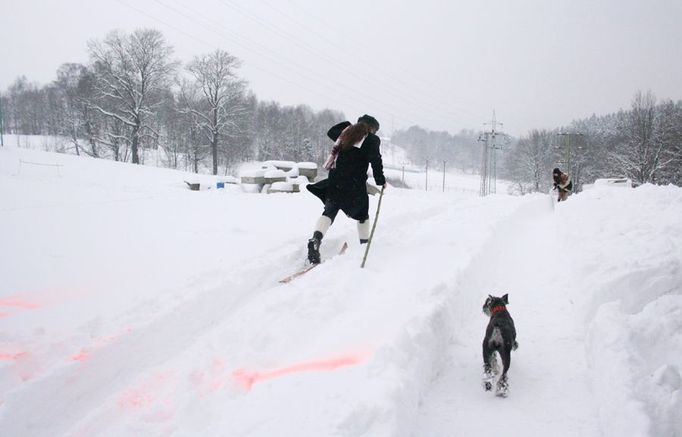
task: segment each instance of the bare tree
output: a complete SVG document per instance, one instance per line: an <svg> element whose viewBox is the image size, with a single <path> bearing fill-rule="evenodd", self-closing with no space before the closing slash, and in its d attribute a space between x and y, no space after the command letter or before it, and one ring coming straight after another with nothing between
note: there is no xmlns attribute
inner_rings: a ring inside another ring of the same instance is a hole
<svg viewBox="0 0 682 437"><path fill-rule="evenodd" d="M187 80L182 80L179 85L179 98L180 112L184 115L187 122L187 141L185 150L192 172L199 173L199 163L205 159L211 146L201 140L204 136L198 134L201 127L202 114L198 109L201 105L202 100L199 89L194 82Z"/></svg>
<svg viewBox="0 0 682 437"><path fill-rule="evenodd" d="M83 126L87 123L83 116L84 109L87 105L85 100L79 94L79 87L82 77L86 74L87 68L81 64L69 63L61 65L57 71L57 80L53 83L63 102L63 121L60 127L60 131L67 136L73 144L77 155L80 155L81 145L79 141L84 135ZM93 154L96 156L96 148L92 147Z"/></svg>
<svg viewBox="0 0 682 437"><path fill-rule="evenodd" d="M202 100L192 105L187 99L187 108L196 118L198 124L209 141L212 155L212 173L217 175L218 167L218 149L221 135L225 133L228 128L237 128L236 118L244 112L243 97L246 83L236 77L235 71L240 65L240 61L235 57L222 50L217 50L212 53L196 57L187 67L203 96Z"/></svg>
<svg viewBox="0 0 682 437"><path fill-rule="evenodd" d="M528 188L533 191L541 191L548 187L551 178L550 171L552 163L553 151L553 136L550 131L542 130L532 130L527 136L520 139L512 151L511 157L507 163L507 171L512 179L518 182L522 192L526 192L523 182L530 185Z"/></svg>
<svg viewBox="0 0 682 437"><path fill-rule="evenodd" d="M96 138L101 128L101 120L103 116L97 111L92 109L91 103L95 98L95 74L86 67L82 72L78 82L76 93L76 100L80 113L82 128L90 146L90 154L95 157L99 157L99 152Z"/></svg>
<svg viewBox="0 0 682 437"><path fill-rule="evenodd" d="M177 66L176 62L171 61L172 49L166 42L162 34L156 30L143 29L135 31L129 35L116 31L112 32L102 41L91 41L88 45L90 56L93 62L96 75L96 87L99 94L99 102L92 107L107 117L114 119L128 127L129 137L133 163L140 163L139 149L141 139L155 132L146 120L156 109L160 92L167 87L170 77ZM101 104L108 101L109 105Z"/></svg>
<svg viewBox="0 0 682 437"><path fill-rule="evenodd" d="M656 98L650 90L645 94L638 90L633 99L631 110L623 117L621 128L624 132L625 140L611 155L627 175L639 184L654 182L657 172L666 164L663 159L664 143L656 139Z"/></svg>
<svg viewBox="0 0 682 437"><path fill-rule="evenodd" d="M663 153L661 167L661 171L657 173L657 182L662 183L673 183L680 184L682 181L682 102L675 103L669 100L662 103L657 107L656 128L656 139L663 148Z"/></svg>

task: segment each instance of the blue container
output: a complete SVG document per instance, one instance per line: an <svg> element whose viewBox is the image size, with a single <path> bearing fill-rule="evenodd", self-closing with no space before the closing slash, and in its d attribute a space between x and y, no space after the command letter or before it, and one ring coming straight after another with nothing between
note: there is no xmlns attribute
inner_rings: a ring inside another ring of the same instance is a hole
<svg viewBox="0 0 682 437"><path fill-rule="evenodd" d="M225 183L223 182L217 182L217 188L220 189L225 187Z"/></svg>

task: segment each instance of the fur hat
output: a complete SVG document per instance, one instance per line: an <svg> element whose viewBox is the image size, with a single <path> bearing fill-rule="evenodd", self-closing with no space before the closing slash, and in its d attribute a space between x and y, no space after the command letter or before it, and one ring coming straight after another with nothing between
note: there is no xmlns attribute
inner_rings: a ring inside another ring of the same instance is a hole
<svg viewBox="0 0 682 437"><path fill-rule="evenodd" d="M373 117L369 115L366 114L360 117L359 117L357 121L359 122L363 122L370 126L372 128L376 129L377 131L380 129L380 125L378 121Z"/></svg>

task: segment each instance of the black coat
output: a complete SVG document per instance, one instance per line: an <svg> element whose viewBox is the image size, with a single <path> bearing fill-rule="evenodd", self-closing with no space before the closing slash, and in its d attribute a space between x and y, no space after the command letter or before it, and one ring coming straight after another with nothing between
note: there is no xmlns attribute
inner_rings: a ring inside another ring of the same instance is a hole
<svg viewBox="0 0 682 437"><path fill-rule="evenodd" d="M330 170L328 179L307 186L308 190L319 198L325 203L329 200L335 204L347 215L353 219L362 221L368 218L369 205L366 182L368 166L371 165L375 182L379 185L385 185L385 178L383 172L383 166L380 151L380 138L374 134L369 133L359 148L352 147L340 152L336 161L336 168ZM352 123L346 121L333 126L327 134L331 140L336 141L343 130Z"/></svg>

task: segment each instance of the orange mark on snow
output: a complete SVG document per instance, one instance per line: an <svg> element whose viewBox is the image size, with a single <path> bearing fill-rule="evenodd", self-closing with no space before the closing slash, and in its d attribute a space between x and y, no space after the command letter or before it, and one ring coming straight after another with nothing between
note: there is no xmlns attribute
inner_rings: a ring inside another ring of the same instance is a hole
<svg viewBox="0 0 682 437"><path fill-rule="evenodd" d="M41 305L36 303L31 302L22 300L14 297L7 297L9 298L0 299L0 306L7 307L16 307L26 309L35 309L41 307Z"/></svg>
<svg viewBox="0 0 682 437"><path fill-rule="evenodd" d="M233 371L232 376L248 391L256 383L286 375L296 373L315 371L330 371L342 367L358 364L366 359L369 354L363 353L358 354L351 354L339 357L321 360L302 362L289 366L264 372L250 371L243 369L237 369Z"/></svg>
<svg viewBox="0 0 682 437"><path fill-rule="evenodd" d="M154 399L153 394L138 388L139 389L130 389L125 392L119 397L118 403L119 407L140 408L150 405Z"/></svg>
<svg viewBox="0 0 682 437"><path fill-rule="evenodd" d="M34 378L40 370L40 363L38 362L33 354L25 350L21 350L21 346L17 345L5 345L5 349L0 352L0 362L11 362L12 364L9 370L12 375L24 382L28 381Z"/></svg>
<svg viewBox="0 0 682 437"><path fill-rule="evenodd" d="M7 307L25 309L34 309L39 308L42 306L36 303L25 300L20 299L16 297L7 297L0 300L0 307ZM0 312L0 318L4 317L8 317L13 314L9 312Z"/></svg>
<svg viewBox="0 0 682 437"><path fill-rule="evenodd" d="M89 359L91 355L91 353L117 340L124 335L133 331L131 328L127 328L126 330L120 333L108 336L98 338L90 347L86 347L82 348L79 352L71 356L70 358L72 361L76 361L83 362Z"/></svg>
<svg viewBox="0 0 682 437"><path fill-rule="evenodd" d="M78 353L71 356L71 360L76 361L82 361L80 362L86 361L90 356L90 352L84 349Z"/></svg>
<svg viewBox="0 0 682 437"><path fill-rule="evenodd" d="M165 419L172 416L174 412L174 407L167 400L159 399L159 393L164 386L172 379L173 374L170 371L166 372L161 372L151 377L151 378L123 391L118 398L117 404L121 408L139 409L157 405L163 408L158 413L160 419Z"/></svg>
<svg viewBox="0 0 682 437"><path fill-rule="evenodd" d="M214 358L211 363L210 367L205 371L195 371L190 376L190 381L194 383L199 397L203 398L218 391L231 379L225 363L223 359L219 358Z"/></svg>
<svg viewBox="0 0 682 437"><path fill-rule="evenodd" d="M0 361L10 361L17 360L23 357L28 355L28 353L24 351L20 352L12 353L3 352L0 352Z"/></svg>

